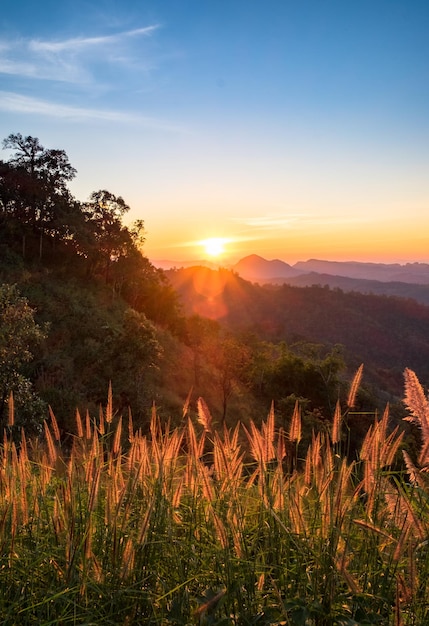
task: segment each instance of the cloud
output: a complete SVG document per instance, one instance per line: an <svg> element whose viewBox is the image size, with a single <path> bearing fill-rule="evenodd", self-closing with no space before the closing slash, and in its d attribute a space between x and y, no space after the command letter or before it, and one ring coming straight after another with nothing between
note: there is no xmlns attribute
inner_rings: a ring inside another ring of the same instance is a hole
<svg viewBox="0 0 429 626"><path fill-rule="evenodd" d="M343 214L338 215L330 215L323 212L319 214L307 213L296 213L262 216L242 217L232 218L234 222L248 228L263 231L273 231L277 230L319 226L320 227L334 225L353 224L362 223L370 221L369 216L359 215L352 216Z"/></svg>
<svg viewBox="0 0 429 626"><path fill-rule="evenodd" d="M159 25L153 25L147 27L126 31L117 34L86 38L82 37L72 38L61 41L48 41L30 40L28 46L30 50L37 52L57 53L67 51L71 51L75 53L86 48L98 46L104 46L108 44L118 43L128 38L144 35L150 35L159 28Z"/></svg>
<svg viewBox="0 0 429 626"><path fill-rule="evenodd" d="M0 73L42 80L52 80L62 82L86 83L92 79L91 68L94 63L100 63L104 65L120 64L134 66L137 58L141 67L146 69L150 66L148 59L142 60L144 56L131 45L132 40L150 37L160 26L155 24L148 26L113 34L90 37L76 37L60 40L17 39L13 41L0 41Z"/></svg>
<svg viewBox="0 0 429 626"><path fill-rule="evenodd" d="M248 227L266 230L272 230L285 228L289 228L303 217L302 215L296 215L291 214L287 215L262 216L250 217L244 217L232 218L235 222Z"/></svg>
<svg viewBox="0 0 429 626"><path fill-rule="evenodd" d="M185 129L163 120L131 113L99 109L95 109L65 105L25 96L16 93L4 91L0 91L0 111L7 112L46 116L63 119L87 121L93 120L129 123L144 126L149 128L178 133L186 132Z"/></svg>

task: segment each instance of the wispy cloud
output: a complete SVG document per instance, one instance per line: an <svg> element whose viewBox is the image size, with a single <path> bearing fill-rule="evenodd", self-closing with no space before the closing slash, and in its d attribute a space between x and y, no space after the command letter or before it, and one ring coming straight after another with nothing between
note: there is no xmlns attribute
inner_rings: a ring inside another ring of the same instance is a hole
<svg viewBox="0 0 429 626"><path fill-rule="evenodd" d="M247 228L262 231L271 231L296 228L310 226L324 226L344 224L354 224L368 221L368 217L361 215L354 215L352 216L344 214L329 215L324 212L323 214L303 213L292 213L276 215L258 216L242 217L232 218L235 223Z"/></svg>
<svg viewBox="0 0 429 626"><path fill-rule="evenodd" d="M127 62L134 67L137 59L143 69L148 69L151 65L149 60L142 55L140 48L137 52L130 44L131 40L138 40L151 36L160 26L156 24L148 26L112 34L87 37L74 37L61 40L20 39L12 40L0 40L0 73L36 79L66 82L86 83L90 81L94 74L91 70L93 63L101 63L105 65L120 63L124 66Z"/></svg>
<svg viewBox="0 0 429 626"><path fill-rule="evenodd" d="M299 214L290 214L286 215L273 215L263 216L241 217L233 218L233 221L243 226L260 230L272 230L290 228L297 222L301 220L304 216Z"/></svg>
<svg viewBox="0 0 429 626"><path fill-rule="evenodd" d="M179 133L186 132L186 130L169 122L147 116L144 116L131 113L99 109L95 109L65 105L25 96L16 93L4 91L0 91L0 111L36 115L48 116L52 118L59 118L73 120L89 121L93 120L129 123L144 126L149 128Z"/></svg>
<svg viewBox="0 0 429 626"><path fill-rule="evenodd" d="M71 51L75 53L80 50L110 44L119 43L129 38L140 36L146 36L150 35L159 28L159 25L152 25L147 27L130 30L115 34L95 37L80 37L72 38L61 41L50 41L30 40L28 44L29 49L36 52L40 52L57 53L67 51Z"/></svg>

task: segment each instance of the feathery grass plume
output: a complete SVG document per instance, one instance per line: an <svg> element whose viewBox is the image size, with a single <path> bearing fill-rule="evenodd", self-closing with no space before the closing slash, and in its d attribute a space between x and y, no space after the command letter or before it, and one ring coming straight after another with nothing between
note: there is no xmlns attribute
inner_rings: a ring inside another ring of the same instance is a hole
<svg viewBox="0 0 429 626"><path fill-rule="evenodd" d="M106 423L111 423L113 419L113 407L112 390L112 386L111 381L109 381L108 394L108 398L106 408Z"/></svg>
<svg viewBox="0 0 429 626"><path fill-rule="evenodd" d="M182 497L184 482L183 480L178 480L176 483L176 487L173 496L172 501L172 505L173 509L178 509L180 505Z"/></svg>
<svg viewBox="0 0 429 626"><path fill-rule="evenodd" d="M381 493L383 494L390 517L398 528L402 528L409 525L412 535L422 540L427 537L422 520L417 516L409 499L405 494L400 492L387 478L381 477L379 480Z"/></svg>
<svg viewBox="0 0 429 626"><path fill-rule="evenodd" d="M60 442L60 433L57 421L52 409L51 406L48 406L49 413L51 421L52 428L55 440Z"/></svg>
<svg viewBox="0 0 429 626"><path fill-rule="evenodd" d="M151 499L149 505L146 510L142 523L140 527L137 539L137 546L141 546L145 543L150 523L151 518L155 504L155 499Z"/></svg>
<svg viewBox="0 0 429 626"><path fill-rule="evenodd" d="M227 532L225 526L223 522L212 506L211 505L210 510L216 531L216 535L223 549L225 549L229 547Z"/></svg>
<svg viewBox="0 0 429 626"><path fill-rule="evenodd" d="M188 393L187 397L183 406L182 412L182 416L183 420L185 419L188 414L189 409L193 391L193 387L192 386L190 390Z"/></svg>
<svg viewBox="0 0 429 626"><path fill-rule="evenodd" d="M57 458L57 453L52 437L49 427L46 421L43 422L44 426L44 432L48 450L49 462L53 465L54 465Z"/></svg>
<svg viewBox="0 0 429 626"><path fill-rule="evenodd" d="M313 431L312 437L312 441L310 446L312 466L315 475L316 469L320 466L322 458L321 457L321 450L322 446L321 439L321 434L319 431L316 435Z"/></svg>
<svg viewBox="0 0 429 626"><path fill-rule="evenodd" d="M340 439L340 430L342 417L341 408L339 400L337 401L334 413L332 431L331 439L333 444L339 443Z"/></svg>
<svg viewBox="0 0 429 626"><path fill-rule="evenodd" d="M305 485L309 487L311 485L312 469L312 452L311 447L310 445L307 449L304 467L304 481Z"/></svg>
<svg viewBox="0 0 429 626"><path fill-rule="evenodd" d="M75 413L77 432L77 436L82 439L83 437L83 430L82 421L80 413L78 409L76 409L76 415Z"/></svg>
<svg viewBox="0 0 429 626"><path fill-rule="evenodd" d="M300 490L291 491L290 492L288 512L292 530L295 534L300 535L307 536L309 532L308 526L305 517L305 513L303 503L304 499L303 494Z"/></svg>
<svg viewBox="0 0 429 626"><path fill-rule="evenodd" d="M40 464L41 489L43 494L45 493L49 485L52 475L52 465L48 462L48 458L45 452L43 452Z"/></svg>
<svg viewBox="0 0 429 626"><path fill-rule="evenodd" d="M275 469L274 473L272 486L272 490L274 497L273 508L276 510L283 510L286 500L285 477L283 469L280 462Z"/></svg>
<svg viewBox="0 0 429 626"><path fill-rule="evenodd" d="M132 415L131 410L132 409L128 408L128 439L131 444L133 443L134 439L134 429Z"/></svg>
<svg viewBox="0 0 429 626"><path fill-rule="evenodd" d="M355 374L352 382L350 388L347 402L347 406L352 409L355 405L356 397L361 381L363 373L363 362L357 370Z"/></svg>
<svg viewBox="0 0 429 626"><path fill-rule="evenodd" d="M26 472L28 473L28 477L30 477L30 472L31 470L29 462L28 451L27 443L24 430L25 429L21 428L20 454L20 461L26 468Z"/></svg>
<svg viewBox="0 0 429 626"><path fill-rule="evenodd" d="M337 479L335 490L334 510L336 511L336 520L335 525L339 527L346 515L351 509L359 497L362 486L360 482L357 487L353 489L353 484L351 480L353 472L355 468L355 464L353 461L349 466L347 463L347 459L343 457Z"/></svg>
<svg viewBox="0 0 429 626"><path fill-rule="evenodd" d="M384 467L392 465L400 446L401 446L404 436L404 431L398 434L399 426L397 426L392 432L385 440L382 444L380 452L381 461Z"/></svg>
<svg viewBox="0 0 429 626"><path fill-rule="evenodd" d="M227 434L225 434L226 439L223 441L218 433L215 431L214 438L213 454L214 474L218 481L222 481L221 491L222 493L228 484L238 486L241 478L242 470L242 456L238 448L232 446Z"/></svg>
<svg viewBox="0 0 429 626"><path fill-rule="evenodd" d="M251 432L243 425L244 430L248 439L250 447L250 452L254 459L260 466L265 467L265 458L264 453L263 438L261 434L257 428L252 419L249 424Z"/></svg>
<svg viewBox="0 0 429 626"><path fill-rule="evenodd" d="M266 422L263 422L261 428L261 433L263 438L264 456L267 463L276 457L276 452L274 447L275 429L275 419L274 404L272 401L270 408L269 414L268 414Z"/></svg>
<svg viewBox="0 0 429 626"><path fill-rule="evenodd" d="M164 458L168 463L169 467L175 467L176 463L177 463L184 435L183 429L180 431L176 429L171 434L165 441L165 447Z"/></svg>
<svg viewBox="0 0 429 626"><path fill-rule="evenodd" d="M122 580L127 579L132 572L134 568L135 556L135 552L133 542L130 536L125 545L122 560L121 572L121 576Z"/></svg>
<svg viewBox="0 0 429 626"><path fill-rule="evenodd" d="M99 428L98 426L99 432L102 435L106 434L105 433L105 427L104 412L102 407L100 404L99 409Z"/></svg>
<svg viewBox="0 0 429 626"><path fill-rule="evenodd" d="M421 430L424 449L429 441L429 403L426 397L423 389L414 371L408 368L406 368L404 372L405 384L405 393L404 402L411 413L411 415L404 418L404 420L417 424Z"/></svg>
<svg viewBox="0 0 429 626"><path fill-rule="evenodd" d="M14 418L15 414L14 407L14 399L13 392L11 391L9 396L8 403L8 426L10 427L14 425Z"/></svg>
<svg viewBox="0 0 429 626"><path fill-rule="evenodd" d="M17 492L16 496L19 500L19 505L21 516L22 524L26 525L29 520L29 514L27 494L27 484L25 467L22 467L21 458L18 459L17 460L17 469L19 474L20 482L18 493Z"/></svg>
<svg viewBox="0 0 429 626"><path fill-rule="evenodd" d="M85 421L85 436L87 440L90 440L92 436L91 420L90 417L88 409L86 412Z"/></svg>
<svg viewBox="0 0 429 626"><path fill-rule="evenodd" d="M208 502L213 503L215 499L215 495L212 484L211 479L209 475L209 468L200 462L198 466L199 475L202 479L202 491L203 495Z"/></svg>
<svg viewBox="0 0 429 626"><path fill-rule="evenodd" d="M162 436L162 429L159 417L157 413L156 406L154 402L151 407L151 414L150 427L151 441L157 441L158 437Z"/></svg>
<svg viewBox="0 0 429 626"><path fill-rule="evenodd" d="M301 439L301 409L298 400L296 400L292 417L290 426L289 435L289 439L291 442L295 442L299 443Z"/></svg>
<svg viewBox="0 0 429 626"><path fill-rule="evenodd" d="M403 449L402 453L407 471L408 472L411 484L417 485L421 488L428 488L424 480L420 470L414 465L408 453Z"/></svg>
<svg viewBox="0 0 429 626"><path fill-rule="evenodd" d="M189 456L189 461L198 461L202 454L204 449L205 435L205 430L198 442L195 429L190 418L188 418L187 433L188 446Z"/></svg>
<svg viewBox="0 0 429 626"><path fill-rule="evenodd" d="M90 495L88 505L88 510L92 512L95 508L96 505L100 482L101 470L99 466L95 471L95 475L92 480L91 487Z"/></svg>
<svg viewBox="0 0 429 626"><path fill-rule="evenodd" d="M197 416L198 421L204 428L205 432L212 433L212 416L207 405L205 401L202 397L199 397L197 401L197 412L198 418Z"/></svg>
<svg viewBox="0 0 429 626"><path fill-rule="evenodd" d="M243 548L242 524L240 519L235 512L229 515L229 528L231 532L235 553L235 556L239 559L246 557Z"/></svg>
<svg viewBox="0 0 429 626"><path fill-rule="evenodd" d="M121 444L122 424L122 415L119 419L114 438L112 446L112 453L117 456L121 448Z"/></svg>
<svg viewBox="0 0 429 626"><path fill-rule="evenodd" d="M419 464L422 466L422 471L426 471L425 472L429 471L429 438L424 444L421 449L418 459Z"/></svg>
<svg viewBox="0 0 429 626"><path fill-rule="evenodd" d="M281 428L280 426L277 439L277 445L276 458L278 463L280 464L286 456L286 434L282 426Z"/></svg>
<svg viewBox="0 0 429 626"><path fill-rule="evenodd" d="M90 453L92 458L97 465L99 465L103 463L103 457L100 453L100 445L97 431L94 427L94 430L91 449L91 453Z"/></svg>

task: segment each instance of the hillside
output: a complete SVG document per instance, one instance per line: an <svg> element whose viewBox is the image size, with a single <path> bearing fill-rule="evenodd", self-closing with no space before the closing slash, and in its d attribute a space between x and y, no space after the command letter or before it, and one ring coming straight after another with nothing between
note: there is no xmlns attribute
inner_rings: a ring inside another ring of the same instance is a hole
<svg viewBox="0 0 429 626"><path fill-rule="evenodd" d="M216 319L235 331L251 331L259 337L270 341L295 343L303 340L331 345L344 344L348 366L352 369L361 362L365 362L366 376L376 385L398 396L402 394L402 376L405 366L414 369L423 381L429 379L429 307L409 299L341 291L320 286L298 287L285 284L281 286L252 284L226 269L215 271L199 267L168 271L167 276L179 294L187 314L196 313Z"/></svg>

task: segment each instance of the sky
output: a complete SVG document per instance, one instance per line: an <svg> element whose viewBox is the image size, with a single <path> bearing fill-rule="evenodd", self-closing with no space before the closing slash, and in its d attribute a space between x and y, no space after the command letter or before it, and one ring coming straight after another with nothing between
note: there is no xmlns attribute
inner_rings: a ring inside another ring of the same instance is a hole
<svg viewBox="0 0 429 626"><path fill-rule="evenodd" d="M64 149L78 174L69 187L77 199L85 202L93 191L104 189L124 198L130 208L125 222L143 219L146 227L145 254L152 260L192 261L201 259L211 252L225 265L251 254L292 263L309 258L383 262L429 262L429 2L423 0L126 0L21 0L3 3L0 18L0 139L14 133L38 137L43 147ZM223 245L207 249L206 240L214 238ZM10 155L5 149L0 155L5 161Z"/></svg>

